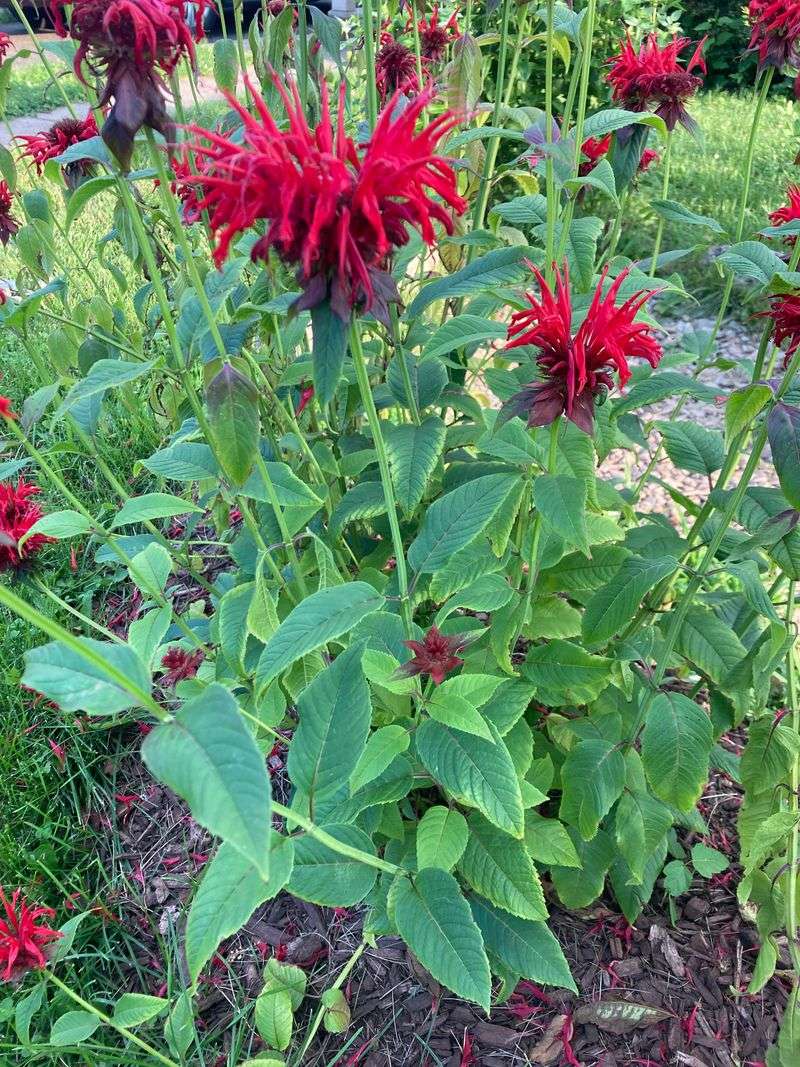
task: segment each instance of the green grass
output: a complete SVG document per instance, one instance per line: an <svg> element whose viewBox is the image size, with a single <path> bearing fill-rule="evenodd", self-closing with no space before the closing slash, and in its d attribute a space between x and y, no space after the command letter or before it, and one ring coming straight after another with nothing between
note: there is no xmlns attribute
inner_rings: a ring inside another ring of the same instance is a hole
<svg viewBox="0 0 800 1067"><path fill-rule="evenodd" d="M668 198L683 204L695 212L716 218L728 232L735 232L745 156L753 109L751 96L712 92L692 100L690 108L700 127L699 139L678 128L674 135L672 171ZM768 224L767 213L784 203L786 184L800 178L793 161L797 148L797 108L793 101L775 98L766 104L757 139L748 208L745 218L744 239L751 238L756 231ZM642 180L639 192L632 197L628 218L624 224L620 250L634 257L649 255L659 219L647 206L647 200L661 198L662 167L657 165ZM695 297L719 292L721 278L705 257L695 256L675 264ZM687 248L708 239L723 243L707 230L667 222L661 250Z"/></svg>

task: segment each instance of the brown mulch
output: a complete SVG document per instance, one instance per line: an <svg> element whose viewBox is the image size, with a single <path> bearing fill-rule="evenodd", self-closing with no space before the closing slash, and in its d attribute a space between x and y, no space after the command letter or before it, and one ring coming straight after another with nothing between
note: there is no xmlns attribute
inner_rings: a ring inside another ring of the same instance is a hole
<svg viewBox="0 0 800 1067"><path fill-rule="evenodd" d="M758 1066L775 1037L789 988L788 958L780 960L778 974L757 997L745 993L757 953L757 931L741 915L735 896L736 868L709 881L696 876L688 893L678 899L673 926L665 894L659 888L635 926L630 928L607 896L582 913L567 913L551 898L551 927L565 949L580 995L523 982L506 1005L496 1007L488 1020L479 1008L451 996L418 965L398 938L384 937L361 957L343 987L353 1015L350 1029L337 1037L320 1030L303 1063L316 1067L458 1067L531 1064L594 1067L682 1064L692 1067ZM130 990L164 995L167 986L163 944L181 944L190 894L213 848L210 836L193 822L184 804L149 776L134 753L124 756L116 782L115 834L101 835L109 844L105 861L119 889L107 903L140 944L137 973L131 967ZM283 894L259 908L244 928L222 946L201 977L196 1009L200 1027L226 1047L228 1025L246 1001L259 995L264 961L272 955L305 968L309 992L296 1020L300 1038L317 1009L319 995L331 985L360 942L361 909L323 909ZM735 827L741 789L716 772L700 805L709 827L707 842L735 858L738 852ZM598 1004L629 1002L646 1008L637 1028L598 1017ZM282 785L285 750L278 746L268 760L277 787ZM700 837L682 830L679 839L686 849ZM254 1034L250 1055L262 1047Z"/></svg>

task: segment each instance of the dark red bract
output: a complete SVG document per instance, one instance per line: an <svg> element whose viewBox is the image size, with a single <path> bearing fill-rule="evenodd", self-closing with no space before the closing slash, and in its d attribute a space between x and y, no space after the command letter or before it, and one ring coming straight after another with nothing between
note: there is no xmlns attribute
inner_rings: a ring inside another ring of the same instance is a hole
<svg viewBox="0 0 800 1067"><path fill-rule="evenodd" d="M420 90L415 54L407 46L387 32L381 35L381 46L375 58L375 67L376 83L382 104L397 93L409 96L418 94Z"/></svg>
<svg viewBox="0 0 800 1067"><path fill-rule="evenodd" d="M750 0L748 7L748 16L751 27L751 35L747 50L758 52L759 70L769 66L780 68L785 65L800 66L800 0Z"/></svg>
<svg viewBox="0 0 800 1067"><path fill-rule="evenodd" d="M21 538L42 516L41 508L31 499L41 492L38 487L20 478L16 486L6 483L0 483L0 572L19 569L46 544L52 542L53 538L37 533L30 537L20 549L18 543Z"/></svg>
<svg viewBox="0 0 800 1067"><path fill-rule="evenodd" d="M573 337L572 326L573 313L567 268L555 271L555 293L540 271L532 266L541 294L525 293L530 309L514 313L509 328L506 352L526 344L541 350L537 361L543 380L531 382L505 404L500 418L525 415L530 426L548 425L563 413L586 433L592 433L595 398L614 387L613 371L617 372L620 387L630 379L629 358L644 358L655 368L663 354L650 325L633 320L653 292L638 291L618 306L615 301L629 271L622 271L603 294L607 270L600 279L585 318Z"/></svg>
<svg viewBox="0 0 800 1067"><path fill-rule="evenodd" d="M67 148L98 135L98 130L94 115L90 110L85 119L66 118L56 122L47 129L32 135L19 135L16 139L24 144L23 153L34 162L38 174L42 173L45 164L51 159L59 157ZM67 164L64 170L72 185L93 173L95 165L93 160L86 158Z"/></svg>
<svg viewBox="0 0 800 1067"><path fill-rule="evenodd" d="M785 350L784 369L800 346L800 295L776 295L771 297L770 308L766 311L759 313L758 317L772 318L773 324L773 340L776 346L780 346L789 341Z"/></svg>
<svg viewBox="0 0 800 1067"><path fill-rule="evenodd" d="M790 184L787 189L788 204L785 205L769 214L769 219L774 226L779 226L786 223L800 220L800 186L794 184ZM796 235L789 235L784 239L787 244L794 244L796 240Z"/></svg>
<svg viewBox="0 0 800 1067"><path fill-rule="evenodd" d="M582 143L581 151L583 156L587 158L579 164L579 173L582 177L588 174L595 168L597 164L608 152L610 148L612 136L609 134L601 138L589 138Z"/></svg>
<svg viewBox="0 0 800 1067"><path fill-rule="evenodd" d="M17 889L9 900L0 886L0 902L4 911L0 915L0 968L4 968L0 977L5 982L21 977L28 970L45 967L46 960L42 948L63 936L60 932L36 921L42 918L52 919L56 912L45 906L31 906Z"/></svg>
<svg viewBox="0 0 800 1067"><path fill-rule="evenodd" d="M290 121L288 130L280 130L254 87L249 88L258 112L257 119L230 98L244 123L243 136L235 140L196 127L193 131L209 142L191 145L203 177L195 179L205 193L199 208L208 209L216 243L214 258L219 267L227 257L233 240L259 220L267 220L266 234L253 244L252 259L266 260L272 247L284 262L295 266L304 292L296 303L297 309L313 307L329 298L334 311L345 320L354 305L387 318L386 300L396 299L396 288L386 269L391 252L409 241L409 228L416 228L428 244L435 243L434 219L452 234L451 211L464 212L467 203L458 195L455 175L449 163L435 153L441 139L459 121L450 113L442 114L417 133L414 125L432 95L428 90L400 112L395 98L380 115L373 136L365 148L359 150L344 129L344 106L340 103L337 126L332 124L327 96L323 91L321 120L315 129L309 129L294 85L291 97L276 79Z"/></svg>
<svg viewBox="0 0 800 1067"><path fill-rule="evenodd" d="M0 181L0 242L5 246L8 242L19 230L19 225L12 215L13 199L13 195L6 181Z"/></svg>
<svg viewBox="0 0 800 1067"><path fill-rule="evenodd" d="M410 640L404 641L405 646L415 653L414 657L400 667L396 673L400 676L408 677L427 673L436 685L441 684L447 674L462 665L463 661L458 655L470 641L470 635L464 634L449 636L442 634L434 624L427 632L422 641Z"/></svg>
<svg viewBox="0 0 800 1067"><path fill-rule="evenodd" d="M50 0L56 31L78 42L74 65L77 76L85 81L83 63L91 75L105 82L100 101L101 106L114 102L103 127L102 136L125 170L129 169L135 134L143 125L167 135L171 128L165 106L163 77L171 75L183 57L194 63L194 39L186 19L187 5L185 0L74 0L69 30L65 26L63 13L68 0ZM195 24L197 39L202 37L203 11L209 4L204 0L197 7Z"/></svg>
<svg viewBox="0 0 800 1067"><path fill-rule="evenodd" d="M161 664L166 669L166 673L161 677L161 685L167 687L174 687L179 681L191 678L195 676L204 658L204 654L201 648L191 653L178 647L174 647L169 649L162 659Z"/></svg>
<svg viewBox="0 0 800 1067"><path fill-rule="evenodd" d="M605 78L613 88L612 99L629 110L644 111L653 108L671 131L679 122L691 131L696 125L684 106L687 99L694 95L702 83L702 79L690 72L696 68L705 73L706 67L702 53L706 38L700 41L685 67L680 66L679 56L692 42L686 38L676 38L663 47L659 46L656 35L651 32L636 51L629 36L620 46L620 52L609 60L610 69Z"/></svg>

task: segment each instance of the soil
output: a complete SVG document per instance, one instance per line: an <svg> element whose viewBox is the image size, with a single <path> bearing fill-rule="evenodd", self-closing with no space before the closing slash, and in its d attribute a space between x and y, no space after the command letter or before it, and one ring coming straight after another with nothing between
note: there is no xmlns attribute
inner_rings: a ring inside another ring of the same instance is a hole
<svg viewBox="0 0 800 1067"><path fill-rule="evenodd" d="M577 914L564 912L550 893L551 927L566 952L580 995L522 982L506 1004L494 1009L489 1019L477 1008L448 994L419 966L399 939L386 936L364 952L343 987L353 1016L350 1028L339 1037L320 1031L303 1061L310 1067L471 1067L512 1067L525 1064L611 1067L683 1064L689 1067L758 1067L775 1037L790 986L788 958L779 961L778 973L757 997L745 994L757 953L756 930L740 913L735 894L738 871L735 867L709 880L696 877L688 892L676 901L674 924L661 889L632 928L618 913L610 897ZM164 995L167 980L162 948L174 930L181 945L190 894L212 850L212 839L192 820L183 802L151 779L136 756L137 741L132 739L116 780L117 851L100 859L123 875L114 882L127 887L103 902L129 927L139 943L138 972L131 969L130 990ZM303 968L308 973L308 994L298 1015L296 1033L303 1034L318 1005L318 996L330 986L360 943L362 909L323 909L283 893L258 909L242 930L222 946L201 977L197 1011L202 1029L222 1036L244 1001L259 995L264 961L272 955ZM717 771L699 804L710 830L703 840L735 859L738 853L736 819L741 792L735 783ZM285 747L278 744L268 759L276 793L285 792ZM685 830L679 836L685 849L702 838ZM91 818L108 829L108 815ZM254 1034L251 1056L262 1046ZM148 988L142 987L141 974L150 975ZM739 750L738 742L725 740L729 748ZM632 1019L628 1004L640 1007Z"/></svg>

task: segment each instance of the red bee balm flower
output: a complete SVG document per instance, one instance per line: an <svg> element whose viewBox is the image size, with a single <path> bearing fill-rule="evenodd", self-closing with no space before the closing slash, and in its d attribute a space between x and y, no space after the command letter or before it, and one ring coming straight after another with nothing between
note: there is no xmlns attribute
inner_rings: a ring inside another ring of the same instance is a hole
<svg viewBox="0 0 800 1067"><path fill-rule="evenodd" d="M73 63L77 76L85 81L82 68L84 61L90 74L106 80L99 104L104 106L113 100L113 105L103 127L102 136L125 170L129 169L135 134L144 125L168 136L171 129L165 106L163 76L171 75L183 57L195 62L193 35L186 20L187 0L50 0L55 30L63 37L70 36L79 43ZM197 7L195 23L197 39L202 37L203 12L208 0L201 0ZM64 24L63 10L71 1L72 11L69 34Z"/></svg>
<svg viewBox="0 0 800 1067"><path fill-rule="evenodd" d="M161 684L168 687L174 687L179 681L191 678L195 676L204 658L204 654L201 649L191 653L177 647L172 647L163 657L161 663L163 667L167 668L167 672L161 677Z"/></svg>
<svg viewBox="0 0 800 1067"><path fill-rule="evenodd" d="M650 167L652 165L660 161L660 155L656 150L649 148L645 148L640 159L638 167L638 173L645 173Z"/></svg>
<svg viewBox="0 0 800 1067"><path fill-rule="evenodd" d="M584 176L588 174L595 168L597 164L609 151L611 144L611 133L600 139L590 138L582 143L581 151L586 160L580 164L579 169L580 176Z"/></svg>
<svg viewBox="0 0 800 1067"><path fill-rule="evenodd" d="M19 570L28 559L41 549L44 545L53 541L52 537L36 533L26 540L21 549L18 542L42 515L42 511L30 498L41 492L37 486L27 483L21 477L15 488L9 483L0 483L0 572L11 570Z"/></svg>
<svg viewBox="0 0 800 1067"><path fill-rule="evenodd" d="M775 345L781 346L785 341L789 342L785 352L784 369L800 346L800 295L790 295L782 296L776 295L771 298L771 305L769 310L760 313L755 317L767 317L772 319L774 324L773 339Z"/></svg>
<svg viewBox="0 0 800 1067"><path fill-rule="evenodd" d="M36 166L37 174L41 174L47 161L59 157L67 148L98 135L98 130L94 114L90 111L84 120L68 118L57 121L48 129L32 135L18 135L17 140L24 143L24 154L31 158ZM89 158L76 160L64 168L70 184L74 187L81 179L90 175L94 169L94 162Z"/></svg>
<svg viewBox="0 0 800 1067"><path fill-rule="evenodd" d="M22 896L20 890L16 890L9 901L0 886L0 899L5 915L0 914L0 967L4 967L2 981L9 981L21 976L28 970L45 967L46 961L42 948L61 937L61 932L36 922L40 918L52 918L56 915L52 909L42 906L30 906Z"/></svg>
<svg viewBox="0 0 800 1067"><path fill-rule="evenodd" d="M396 674L403 677L428 674L435 684L439 685L448 673L462 665L463 661L457 655L470 641L471 635L461 634L450 636L443 635L436 626L431 626L422 641L408 640L404 642L405 646L415 653L414 657L398 669Z"/></svg>
<svg viewBox="0 0 800 1067"><path fill-rule="evenodd" d="M769 218L771 222L774 226L779 226L786 223L800 220L800 186L791 183L787 188L788 204L770 213ZM791 235L784 239L786 243L793 245L797 239L795 235Z"/></svg>
<svg viewBox="0 0 800 1067"><path fill-rule="evenodd" d="M408 95L417 94L420 90L415 55L408 47L388 33L383 33L381 37L381 46L375 59L375 67L376 83L382 104L397 93Z"/></svg>
<svg viewBox="0 0 800 1067"><path fill-rule="evenodd" d="M7 55L12 43L12 38L4 32L0 32L0 63L3 62Z"/></svg>
<svg viewBox="0 0 800 1067"><path fill-rule="evenodd" d="M748 17L752 28L748 51L758 51L759 70L769 66L779 68L785 65L796 66L800 65L800 0L750 0L748 7Z"/></svg>
<svg viewBox="0 0 800 1067"><path fill-rule="evenodd" d="M292 100L276 80L290 120L289 130L280 131L260 96L249 88L258 110L258 120L229 97L244 122L244 136L234 141L198 128L194 130L211 144L190 146L199 158L204 197L199 206L210 211L210 224L216 236L215 261L219 267L228 255L232 240L259 219L268 220L266 234L253 245L251 258L265 260L273 247L284 262L296 265L304 293L296 303L296 309L311 308L329 297L334 311L345 320L355 304L385 318L387 300L396 298L395 284L386 270L389 255L409 240L408 227L415 227L429 245L435 243L434 218L451 234L454 228L448 207L461 214L467 203L458 195L455 175L449 163L435 154L440 141L459 121L450 112L439 116L418 133L414 125L431 97L430 89L395 116L395 98L380 115L372 138L361 154L344 130L344 105L340 104L338 123L334 130L323 85L321 123L313 130L308 128L295 86Z"/></svg>
<svg viewBox="0 0 800 1067"><path fill-rule="evenodd" d="M686 38L677 38L663 47L659 46L655 34L650 33L636 52L629 36L621 45L619 54L609 60L611 68L605 78L613 88L612 99L631 111L645 111L652 106L671 131L679 122L690 131L697 125L685 109L685 101L695 94L702 83L701 77L690 73L695 67L705 73L706 67L702 54L706 38L700 41L685 68L680 66L679 55L692 43Z"/></svg>
<svg viewBox="0 0 800 1067"><path fill-rule="evenodd" d="M13 217L11 213L13 202L13 196L6 181L0 181L0 242L5 246L8 242L19 230L19 225Z"/></svg>
<svg viewBox="0 0 800 1067"><path fill-rule="evenodd" d="M653 293L638 291L617 307L616 298L629 271L621 272L603 295L607 269L602 275L585 318L573 337L572 330L572 309L566 265L563 274L556 268L556 290L555 294L539 270L531 267L539 285L540 297L526 293L530 309L514 313L509 327L506 351L528 344L541 350L537 361L544 380L530 383L504 405L501 418L506 420L514 415L526 416L530 426L549 425L562 413L588 434L592 434L595 396L614 387L612 371L616 369L621 387L631 378L627 360L632 357L644 358L655 368L663 353L648 324L634 321L637 313Z"/></svg>
<svg viewBox="0 0 800 1067"><path fill-rule="evenodd" d="M11 401L6 396L0 396L0 417L10 420L17 420L19 416L12 410ZM0 304L5 303L5 295L0 289Z"/></svg>
<svg viewBox="0 0 800 1067"><path fill-rule="evenodd" d="M457 22L457 11L453 13L445 23L439 24L439 4L434 4L429 19L421 18L418 23L421 53L423 59L438 63L445 57L449 44L460 37ZM410 19L409 28L413 24Z"/></svg>

